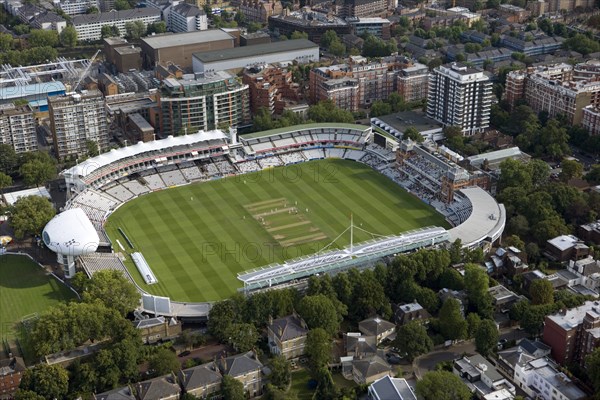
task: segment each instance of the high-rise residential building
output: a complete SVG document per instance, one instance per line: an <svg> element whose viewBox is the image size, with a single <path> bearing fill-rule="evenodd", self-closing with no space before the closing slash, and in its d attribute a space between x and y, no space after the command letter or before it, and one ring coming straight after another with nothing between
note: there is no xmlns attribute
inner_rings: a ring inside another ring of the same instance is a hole
<svg viewBox="0 0 600 400"><path fill-rule="evenodd" d="M22 106L16 106L12 104L4 104L0 106L0 144L6 144L12 147L18 153L20 153L37 150L37 146L36 125L32 110L28 105Z"/></svg>
<svg viewBox="0 0 600 400"><path fill-rule="evenodd" d="M398 71L397 80L397 86L398 92L405 102L418 101L427 98L429 78L429 70L427 66L418 62L413 65L402 69Z"/></svg>
<svg viewBox="0 0 600 400"><path fill-rule="evenodd" d="M106 113L104 105L104 99L102 93L97 90L69 94L48 98L49 113L56 157L62 160L71 157L87 156L95 146L99 152L105 151L108 147L109 138Z"/></svg>
<svg viewBox="0 0 600 400"><path fill-rule="evenodd" d="M594 64L586 63L573 66L565 63L535 67L524 70L510 72L507 76L504 98L512 108L518 100L523 100L536 112L546 111L551 118L560 115L566 116L571 124L576 125L581 124L584 119L584 109L588 106L596 107L600 106L600 68Z"/></svg>
<svg viewBox="0 0 600 400"><path fill-rule="evenodd" d="M65 13L71 16L75 15L84 14L91 8L96 8L99 12L99 5L98 0L59 0L58 7Z"/></svg>
<svg viewBox="0 0 600 400"><path fill-rule="evenodd" d="M196 132L200 130L209 130L219 128L244 126L250 123L250 106L248 85L242 84L233 76L223 71L219 71L204 75L186 76L180 80L172 78L165 79L161 88L159 105L161 114L160 123L160 131L167 135L177 135Z"/></svg>
<svg viewBox="0 0 600 400"><path fill-rule="evenodd" d="M600 134L600 109L591 105L584 107L583 111L582 126L587 129L589 134L595 136Z"/></svg>
<svg viewBox="0 0 600 400"><path fill-rule="evenodd" d="M485 130L489 125L491 104L493 95L492 90L492 84L488 76L481 70L470 67L460 63L452 63L435 68L430 76L427 105L427 115L446 126L456 126L460 127L464 135L470 135Z"/></svg>
<svg viewBox="0 0 600 400"><path fill-rule="evenodd" d="M362 57L354 57L350 63L317 68L310 71L309 91L312 103L322 100L331 99L338 103L330 94L335 94L336 98L340 90L346 92L357 84L356 93L351 96L357 99L347 103L351 108L343 107L350 111L357 111L359 107L367 107L375 101L387 99L394 90L396 72L385 62L369 62Z"/></svg>

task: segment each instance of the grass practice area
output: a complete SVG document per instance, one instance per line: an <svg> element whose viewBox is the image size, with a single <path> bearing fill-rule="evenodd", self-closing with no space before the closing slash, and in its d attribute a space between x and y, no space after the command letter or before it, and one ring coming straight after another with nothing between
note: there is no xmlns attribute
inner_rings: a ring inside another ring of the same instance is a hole
<svg viewBox="0 0 600 400"><path fill-rule="evenodd" d="M52 306L75 298L74 293L25 256L11 255L1 255L0 260L0 322L2 329L1 335L3 340L13 339L16 335L16 324L26 317L36 313L40 313Z"/></svg>
<svg viewBox="0 0 600 400"><path fill-rule="evenodd" d="M408 193L386 177L357 162L341 160L322 160L275 168L254 173L174 188L142 196L124 205L110 216L105 227L117 251L122 251L116 241L120 242L127 253L142 252L159 283L147 286L128 256L126 265L138 284L150 293L167 296L179 301L214 301L228 297L243 285L236 277L238 272L318 252L328 245L349 226L351 213L354 219L354 243L374 238L370 233L381 235L399 234L405 231L432 225L447 226L445 219L432 208ZM349 231L332 245L341 248L350 244ZM133 249L126 243L131 240Z"/></svg>

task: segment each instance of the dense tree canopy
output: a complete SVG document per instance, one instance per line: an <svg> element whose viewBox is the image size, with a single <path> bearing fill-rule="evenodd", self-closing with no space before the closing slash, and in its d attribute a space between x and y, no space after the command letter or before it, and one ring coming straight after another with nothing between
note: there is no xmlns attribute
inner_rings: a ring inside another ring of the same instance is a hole
<svg viewBox="0 0 600 400"><path fill-rule="evenodd" d="M439 313L439 326L441 334L448 340L466 339L468 333L467 329L468 327L467 323L460 310L460 302L457 300L449 297L442 306Z"/></svg>
<svg viewBox="0 0 600 400"><path fill-rule="evenodd" d="M240 381L228 375L224 375L223 378L221 388L221 393L224 400L245 400L246 398L243 385Z"/></svg>
<svg viewBox="0 0 600 400"><path fill-rule="evenodd" d="M73 26L69 25L70 26L65 27L60 34L60 40L61 44L67 48L74 48L77 44L77 32Z"/></svg>
<svg viewBox="0 0 600 400"><path fill-rule="evenodd" d="M298 306L298 311L305 321L310 329L323 328L330 336L336 333L343 316L338 314L333 304L329 298L324 295L318 294L320 295L309 296L305 296L300 302Z"/></svg>
<svg viewBox="0 0 600 400"><path fill-rule="evenodd" d="M551 282L545 279L537 279L532 282L529 289L529 292L533 305L539 305L550 304L554 302L554 290L553 286Z"/></svg>
<svg viewBox="0 0 600 400"><path fill-rule="evenodd" d="M309 331L307 337L305 349L307 355L309 359L309 364L313 373L319 370L320 368L325 367L329 364L331 356L332 344L331 338L327 332L321 328L317 328Z"/></svg>
<svg viewBox="0 0 600 400"><path fill-rule="evenodd" d="M479 324L477 329L475 333L475 343L477 351L484 356L487 356L494 348L497 344L499 337L498 329L495 322L489 319L483 319Z"/></svg>
<svg viewBox="0 0 600 400"><path fill-rule="evenodd" d="M23 374L20 384L20 389L27 391L32 391L46 399L60 399L65 397L68 391L68 375L66 370L60 365L50 365L41 363L30 369L27 369Z"/></svg>
<svg viewBox="0 0 600 400"><path fill-rule="evenodd" d="M421 380L417 381L416 388L417 395L424 400L469 400L471 397L471 393L466 385L462 382L460 378L451 372L445 371L433 371L425 374Z"/></svg>
<svg viewBox="0 0 600 400"><path fill-rule="evenodd" d="M29 234L40 234L45 225L52 219L56 212L52 204L46 198L38 196L29 196L20 198L14 204L10 211L10 223L15 232L15 236L20 239Z"/></svg>
<svg viewBox="0 0 600 400"><path fill-rule="evenodd" d="M57 31L53 30L36 29L32 29L29 34L28 38L28 42L31 47L56 47L59 43L59 36Z"/></svg>
<svg viewBox="0 0 600 400"><path fill-rule="evenodd" d="M430 337L428 336L426 328L418 321L414 321L399 327L394 343L393 341L394 347L398 348L400 354L402 355L406 354L406 358L411 361L418 356L430 352L433 348L433 343Z"/></svg>
<svg viewBox="0 0 600 400"><path fill-rule="evenodd" d="M111 270L104 270L96 273L86 282L82 296L83 301L92 303L98 301L108 308L115 310L124 316L138 307L140 303L140 294L132 283L125 277L121 271Z"/></svg>
<svg viewBox="0 0 600 400"><path fill-rule="evenodd" d="M160 376L172 373L177 373L181 369L181 365L176 354L172 351L168 349L159 347L150 358L149 363L149 368L153 371L155 376Z"/></svg>

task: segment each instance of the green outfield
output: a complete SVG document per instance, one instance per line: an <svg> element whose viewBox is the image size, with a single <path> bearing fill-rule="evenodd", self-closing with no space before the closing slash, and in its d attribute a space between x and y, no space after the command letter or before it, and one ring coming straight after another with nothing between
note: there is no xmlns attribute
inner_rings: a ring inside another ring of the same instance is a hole
<svg viewBox="0 0 600 400"><path fill-rule="evenodd" d="M117 251L122 251L116 241L120 242L127 252L141 251L159 282L153 285L145 285L140 275L128 257L126 264L132 275L141 286L150 293L168 296L179 301L212 301L224 298L235 292L242 284L236 277L238 272L300 256L317 252L337 238L349 225L351 213L356 227L354 242L366 241L374 236L359 229L380 235L388 235L430 225L447 226L445 219L432 208L405 191L386 177L359 163L341 160L323 160L265 170L255 173L170 189L146 195L125 204L110 216L105 227ZM349 245L350 237L347 233L336 240L333 246L342 247ZM134 246L130 248L118 228L122 229Z"/></svg>
<svg viewBox="0 0 600 400"><path fill-rule="evenodd" d="M25 256L11 255L1 255L0 260L0 322L2 329L1 335L3 339L12 339L16 336L15 324L27 316L44 311L48 308L59 303L75 298L74 293Z"/></svg>

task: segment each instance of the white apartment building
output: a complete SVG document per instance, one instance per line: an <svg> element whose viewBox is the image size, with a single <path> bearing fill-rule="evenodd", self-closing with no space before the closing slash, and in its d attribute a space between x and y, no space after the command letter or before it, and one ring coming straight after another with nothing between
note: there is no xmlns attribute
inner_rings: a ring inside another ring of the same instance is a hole
<svg viewBox="0 0 600 400"><path fill-rule="evenodd" d="M5 144L11 146L18 153L33 151L37 150L37 146L36 125L31 108L28 106L19 106L9 103L0 105L0 144Z"/></svg>
<svg viewBox="0 0 600 400"><path fill-rule="evenodd" d="M543 357L535 359L529 356L523 355L515 367L514 376L514 381L527 395L537 399L550 400L579 400L587 398L587 395L578 387L563 373L558 370L557 364L547 357Z"/></svg>
<svg viewBox="0 0 600 400"><path fill-rule="evenodd" d="M80 41L95 41L101 39L101 30L103 26L116 26L119 30L121 37L125 37L126 31L125 25L129 22L141 21L145 26L161 21L161 13L158 9L146 7L148 8L139 8L128 10L104 12L96 14L91 14L79 15L72 18L72 23L76 30Z"/></svg>
<svg viewBox="0 0 600 400"><path fill-rule="evenodd" d="M170 31L178 33L181 32L188 32L204 30L208 30L208 19L204 10L194 5L186 3L181 3L172 7L172 8L169 14L168 27Z"/></svg>
<svg viewBox="0 0 600 400"><path fill-rule="evenodd" d="M427 109L427 116L440 122L445 126L457 126L462 129L463 135L468 136L481 131L489 127L491 104L493 96L492 89L492 84L488 76L481 70L469 67L460 63L453 63L437 67L430 76L428 92Z"/></svg>
<svg viewBox="0 0 600 400"><path fill-rule="evenodd" d="M55 7L61 9L65 13L71 16L82 14L85 14L88 9L94 7L100 10L100 6L97 0L54 0Z"/></svg>
<svg viewBox="0 0 600 400"><path fill-rule="evenodd" d="M106 114L103 95L100 91L95 90L52 97L48 99L51 129L53 136L56 156L61 160L70 157L86 156L89 152L88 143L93 141L101 153L108 148L109 139Z"/></svg>

